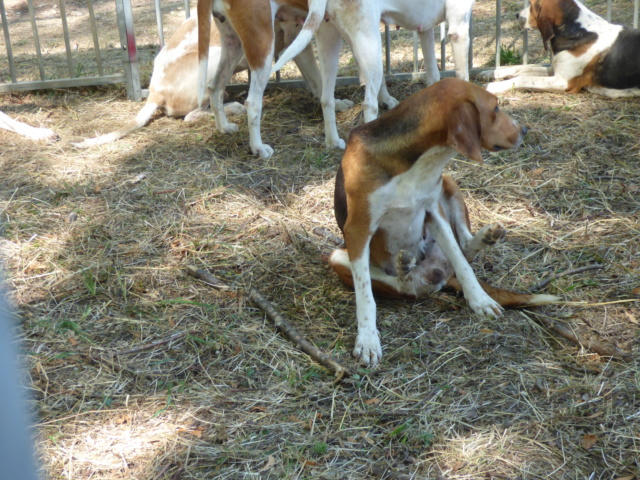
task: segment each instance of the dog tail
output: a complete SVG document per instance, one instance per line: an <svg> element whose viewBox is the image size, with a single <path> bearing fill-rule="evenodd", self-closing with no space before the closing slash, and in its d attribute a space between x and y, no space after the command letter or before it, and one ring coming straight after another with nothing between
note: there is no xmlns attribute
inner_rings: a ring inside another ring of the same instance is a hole
<svg viewBox="0 0 640 480"><path fill-rule="evenodd" d="M327 0L310 0L308 14L301 30L295 39L281 55L273 68L272 73L282 68L286 63L294 58L304 50L310 42L313 35L323 20L325 16Z"/></svg>
<svg viewBox="0 0 640 480"><path fill-rule="evenodd" d="M562 298L546 294L528 294L513 292L495 287L481 282L481 286L486 293L503 307L519 307L534 306L558 303ZM447 283L447 287L451 288L458 292L462 292L463 290L461 285L456 277L452 277Z"/></svg>
<svg viewBox="0 0 640 480"><path fill-rule="evenodd" d="M145 126L150 121L151 117L155 114L159 107L157 103L147 101L144 107L140 110L135 119L116 131L96 137L88 139L78 143L73 143L71 144L77 148L87 148L112 142L119 139L132 132Z"/></svg>
<svg viewBox="0 0 640 480"><path fill-rule="evenodd" d="M213 0L198 0L197 5L197 19L198 27L197 31L198 37L198 62L197 103L199 107L203 106L204 99L205 95L208 66L208 60L210 43L212 7Z"/></svg>

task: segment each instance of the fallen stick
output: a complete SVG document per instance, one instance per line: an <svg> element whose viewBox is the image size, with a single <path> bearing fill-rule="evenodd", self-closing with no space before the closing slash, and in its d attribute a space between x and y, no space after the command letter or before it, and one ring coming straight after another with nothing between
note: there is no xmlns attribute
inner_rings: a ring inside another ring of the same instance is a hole
<svg viewBox="0 0 640 480"><path fill-rule="evenodd" d="M343 240L324 228L319 226L312 229L313 233L319 236L324 238L332 243L337 246L340 247L344 245L344 241Z"/></svg>
<svg viewBox="0 0 640 480"><path fill-rule="evenodd" d="M544 327L568 340L600 355L610 357L617 358L626 361L631 361L631 356L614 346L602 344L594 340L588 340L575 333L547 316L534 312L527 312L535 315L536 318Z"/></svg>
<svg viewBox="0 0 640 480"><path fill-rule="evenodd" d="M130 354L154 348L161 345L180 339L195 332L189 331L185 331L175 333L165 338L154 341L140 346L114 352L107 352L103 354L98 354L91 351L84 354L88 359L96 363L105 364L113 370L117 372L125 372L135 377L142 376L148 376L148 374L137 372L121 365L114 360L116 357Z"/></svg>
<svg viewBox="0 0 640 480"><path fill-rule="evenodd" d="M542 289L554 280L563 276L575 274L590 270L601 269L605 266L601 264L594 264L590 265L581 267L574 269L564 271L557 274L554 273L528 289L529 292L534 293Z"/></svg>
<svg viewBox="0 0 640 480"><path fill-rule="evenodd" d="M251 288L245 290L250 300L266 313L268 318L272 321L277 329L298 348L322 365L335 373L336 381L340 381L342 378L351 376L351 371L329 355L320 350L307 340L275 309L273 305L256 290ZM186 270L188 274L216 288L223 288L228 289L232 287L205 270L197 268L193 266L187 266Z"/></svg>
<svg viewBox="0 0 640 480"><path fill-rule="evenodd" d="M115 356L126 355L154 348L160 345L176 340L180 339L185 336L195 332L186 332L184 331L175 333L165 338L154 341L147 344L132 348L124 350L114 352L109 354L111 356Z"/></svg>

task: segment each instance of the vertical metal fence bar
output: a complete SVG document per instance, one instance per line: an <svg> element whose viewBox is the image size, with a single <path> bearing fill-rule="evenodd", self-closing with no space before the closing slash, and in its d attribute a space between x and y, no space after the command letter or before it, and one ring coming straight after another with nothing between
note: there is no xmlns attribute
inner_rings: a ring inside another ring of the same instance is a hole
<svg viewBox="0 0 640 480"><path fill-rule="evenodd" d="M184 0L185 15L185 19L186 19L190 18L191 14L190 13L190 5L189 0Z"/></svg>
<svg viewBox="0 0 640 480"><path fill-rule="evenodd" d="M101 55L100 50L97 28L93 6L93 1L89 0L87 2L90 19L91 30L92 34L98 72L99 77L100 76L104 75Z"/></svg>
<svg viewBox="0 0 640 480"><path fill-rule="evenodd" d="M162 13L161 9L160 0L155 0L155 7L157 26L159 45L161 49L164 45L164 39L163 26Z"/></svg>
<svg viewBox="0 0 640 480"><path fill-rule="evenodd" d="M140 100L142 96L140 85L140 74L133 22L132 9L130 0L115 0L118 19L118 23L121 43L123 50L124 66L128 97L134 101Z"/></svg>
<svg viewBox="0 0 640 480"><path fill-rule="evenodd" d="M69 31L67 21L66 9L65 0L60 0L59 3L65 43L66 54L69 73L70 78L74 78L78 76L74 70L69 35Z"/></svg>
<svg viewBox="0 0 640 480"><path fill-rule="evenodd" d="M612 14L612 0L608 0L607 3L607 7L606 20L610 22L611 22Z"/></svg>
<svg viewBox="0 0 640 480"><path fill-rule="evenodd" d="M385 40L385 71L386 75L391 75L391 55L390 32L389 25L385 24L384 36Z"/></svg>
<svg viewBox="0 0 640 480"><path fill-rule="evenodd" d="M418 54L418 33L417 31L413 31L413 69L414 79L417 76L419 67Z"/></svg>
<svg viewBox="0 0 640 480"><path fill-rule="evenodd" d="M471 17L469 21L469 36L468 59L468 68L471 69L473 68L473 59L474 55L473 46L473 17Z"/></svg>
<svg viewBox="0 0 640 480"><path fill-rule="evenodd" d="M446 71L446 39L445 24L443 21L440 25L440 47L441 53L440 51L441 61L441 71Z"/></svg>
<svg viewBox="0 0 640 480"><path fill-rule="evenodd" d="M495 59L495 68L499 68L501 65L500 55L501 39L501 7L502 3L501 0L496 0L496 36Z"/></svg>
<svg viewBox="0 0 640 480"><path fill-rule="evenodd" d="M523 63L524 65L528 64L529 58L529 43L528 32L525 28L525 30L523 30ZM529 0L524 0L524 8L525 8L530 5L529 4Z"/></svg>
<svg viewBox="0 0 640 480"><path fill-rule="evenodd" d="M3 0L0 0L0 11L4 37L7 54L9 65L10 76L13 83L17 82L16 81L16 77L12 51L8 25L5 8Z"/></svg>
<svg viewBox="0 0 640 480"><path fill-rule="evenodd" d="M634 3L634 12L633 27L637 29L638 27L639 7L639 0L635 0Z"/></svg>
<svg viewBox="0 0 640 480"><path fill-rule="evenodd" d="M44 66L41 49L34 8L32 0L28 0L28 4L29 14L31 22L34 39L34 45L36 49L36 55L38 60L38 64L40 75L40 80L45 80L45 75Z"/></svg>

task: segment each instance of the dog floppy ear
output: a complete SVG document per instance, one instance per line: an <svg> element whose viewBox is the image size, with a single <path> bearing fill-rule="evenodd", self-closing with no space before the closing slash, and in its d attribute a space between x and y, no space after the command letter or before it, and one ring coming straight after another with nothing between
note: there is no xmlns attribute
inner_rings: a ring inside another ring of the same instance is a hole
<svg viewBox="0 0 640 480"><path fill-rule="evenodd" d="M477 106L473 103L469 101L465 101L452 112L448 119L447 145L455 149L458 153L472 160L482 163L483 161L481 153L481 130L480 115Z"/></svg>
<svg viewBox="0 0 640 480"><path fill-rule="evenodd" d="M537 25L542 37L545 50L549 50L548 42L556 36L553 29L553 23L550 19L546 18L539 17L537 21Z"/></svg>
<svg viewBox="0 0 640 480"><path fill-rule="evenodd" d="M530 7L535 9L536 25L541 34L545 50L549 49L548 42L555 37L554 28L554 24L557 16L562 15L561 12L554 11L554 6L557 10L558 6L549 2L539 1Z"/></svg>

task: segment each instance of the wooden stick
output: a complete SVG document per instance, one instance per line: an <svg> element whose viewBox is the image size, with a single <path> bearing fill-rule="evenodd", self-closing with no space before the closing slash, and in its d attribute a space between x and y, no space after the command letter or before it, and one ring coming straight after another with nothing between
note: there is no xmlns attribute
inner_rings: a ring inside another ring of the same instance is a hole
<svg viewBox="0 0 640 480"><path fill-rule="evenodd" d="M175 333L165 338L154 341L140 346L114 352L111 353L99 354L90 351L85 354L86 358L96 363L105 364L116 372L125 372L130 374L135 377L142 376L147 376L147 374L135 371L121 365L114 360L115 357L126 355L154 348L156 347L184 337L195 332L191 331L186 332L185 331Z"/></svg>
<svg viewBox="0 0 640 480"><path fill-rule="evenodd" d="M631 361L631 356L612 345L606 345L593 340L588 340L575 333L547 316L531 311L531 312L542 325L549 330L563 337L568 340L600 355L610 357L621 359L625 361Z"/></svg>
<svg viewBox="0 0 640 480"><path fill-rule="evenodd" d="M351 376L351 371L329 355L320 350L302 336L275 308L263 295L253 288L248 288L246 293L252 302L267 314L267 316L274 324L279 331L288 339L294 343L297 347L319 363L335 373L336 381L340 381L342 378ZM198 269L193 266L187 266L186 269L188 274L216 288L231 288L229 285L203 269Z"/></svg>
<svg viewBox="0 0 640 480"><path fill-rule="evenodd" d="M554 273L528 289L529 292L534 293L542 289L554 280L563 276L575 274L590 270L601 269L605 266L601 264L594 264L592 265L585 266L574 269L568 270L557 274Z"/></svg>
<svg viewBox="0 0 640 480"><path fill-rule="evenodd" d="M183 332L185 331L175 333L165 338L154 341L147 344L132 348L115 352L108 355L114 356L126 355L137 352L147 350L172 341L177 340L189 334L192 334L196 332Z"/></svg>
<svg viewBox="0 0 640 480"><path fill-rule="evenodd" d="M313 233L317 235L326 239L338 247L342 247L344 244L343 240L324 228L319 226L312 229Z"/></svg>

